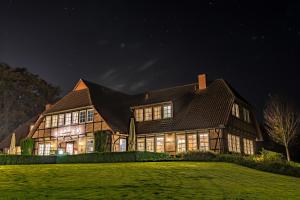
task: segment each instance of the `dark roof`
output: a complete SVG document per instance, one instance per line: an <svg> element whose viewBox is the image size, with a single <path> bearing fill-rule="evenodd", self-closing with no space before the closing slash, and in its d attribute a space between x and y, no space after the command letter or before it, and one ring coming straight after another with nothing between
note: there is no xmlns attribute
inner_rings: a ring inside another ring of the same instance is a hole
<svg viewBox="0 0 300 200"><path fill-rule="evenodd" d="M148 99L141 100L141 104L146 104L150 103L153 104L165 101L172 101L174 109L173 118L153 121L136 122L137 134L164 132L184 130L189 130L207 128L215 128L226 124L234 100L234 96L224 80L220 79L212 82L206 89L201 91L197 90L197 84L193 84L149 92L147 93Z"/></svg>
<svg viewBox="0 0 300 200"><path fill-rule="evenodd" d="M0 149L9 148L11 143L11 138L13 134L14 133L15 133L16 141L16 146L19 146L20 144L21 139L26 138L29 133L30 129L30 125L33 125L36 121L38 118L38 116L36 116L32 118L31 119L24 123L19 126L0 143Z"/></svg>

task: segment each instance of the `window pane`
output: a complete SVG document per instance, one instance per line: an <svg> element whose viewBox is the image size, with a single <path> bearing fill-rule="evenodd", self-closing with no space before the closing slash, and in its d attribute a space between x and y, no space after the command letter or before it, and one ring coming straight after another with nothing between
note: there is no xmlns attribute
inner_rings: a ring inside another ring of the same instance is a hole
<svg viewBox="0 0 300 200"><path fill-rule="evenodd" d="M86 149L87 153L90 153L94 151L94 139L87 139L86 145Z"/></svg>
<svg viewBox="0 0 300 200"><path fill-rule="evenodd" d="M143 138L138 138L137 141L137 150L140 151L145 151L145 139Z"/></svg>
<svg viewBox="0 0 300 200"><path fill-rule="evenodd" d="M160 136L162 137L157 137L156 140L156 152L164 152L164 136Z"/></svg>
<svg viewBox="0 0 300 200"><path fill-rule="evenodd" d="M126 150L126 139L120 139L120 150L121 152L125 152Z"/></svg>
<svg viewBox="0 0 300 200"><path fill-rule="evenodd" d="M47 143L45 144L44 155L50 155L51 145L50 143Z"/></svg>
<svg viewBox="0 0 300 200"><path fill-rule="evenodd" d="M177 152L185 152L186 150L186 146L185 135L177 135Z"/></svg>
<svg viewBox="0 0 300 200"><path fill-rule="evenodd" d="M143 121L143 109L136 109L135 111L135 115L136 121L140 122Z"/></svg>
<svg viewBox="0 0 300 200"><path fill-rule="evenodd" d="M164 113L163 117L166 118L171 118L172 116L172 109L171 105L167 105L163 106L163 115Z"/></svg>
<svg viewBox="0 0 300 200"><path fill-rule="evenodd" d="M78 122L78 112L73 112L72 115L72 124L77 124Z"/></svg>
<svg viewBox="0 0 300 200"><path fill-rule="evenodd" d="M199 150L202 151L208 151L209 149L209 138L208 133L200 133L199 136Z"/></svg>
<svg viewBox="0 0 300 200"><path fill-rule="evenodd" d="M154 111L153 116L154 120L162 119L161 118L161 106L158 106L153 108Z"/></svg>
<svg viewBox="0 0 300 200"><path fill-rule="evenodd" d="M152 119L152 108L145 108L145 121L153 120Z"/></svg>
<svg viewBox="0 0 300 200"><path fill-rule="evenodd" d="M80 111L79 118L79 123L85 123L86 119L86 111Z"/></svg>
<svg viewBox="0 0 300 200"><path fill-rule="evenodd" d="M46 116L45 128L50 128L51 126L51 116Z"/></svg>
<svg viewBox="0 0 300 200"><path fill-rule="evenodd" d="M65 125L70 125L71 123L71 113L66 113L65 118Z"/></svg>
<svg viewBox="0 0 300 200"><path fill-rule="evenodd" d="M94 110L92 109L90 110L88 110L87 113L87 122L93 122L94 114Z"/></svg>
<svg viewBox="0 0 300 200"><path fill-rule="evenodd" d="M58 116L57 115L53 115L52 118L52 127L57 127L58 120Z"/></svg>
<svg viewBox="0 0 300 200"><path fill-rule="evenodd" d="M39 144L38 149L38 155L44 155L44 144Z"/></svg>
<svg viewBox="0 0 300 200"><path fill-rule="evenodd" d="M228 134L228 149L230 152L234 152L239 153L241 152L240 145L240 137L230 134Z"/></svg>
<svg viewBox="0 0 300 200"><path fill-rule="evenodd" d="M189 134L187 135L188 139L188 151L193 151L197 150L197 135L195 134Z"/></svg>
<svg viewBox="0 0 300 200"><path fill-rule="evenodd" d="M146 151L153 152L154 152L154 138L147 138L146 141Z"/></svg>
<svg viewBox="0 0 300 200"><path fill-rule="evenodd" d="M58 126L63 126L64 124L64 114L61 114L59 115Z"/></svg>

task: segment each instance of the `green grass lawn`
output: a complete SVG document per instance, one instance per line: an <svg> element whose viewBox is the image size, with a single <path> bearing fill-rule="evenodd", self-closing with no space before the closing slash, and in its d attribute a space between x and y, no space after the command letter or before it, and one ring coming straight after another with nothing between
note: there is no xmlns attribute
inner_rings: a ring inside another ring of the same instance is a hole
<svg viewBox="0 0 300 200"><path fill-rule="evenodd" d="M39 165L0 166L0 199L43 199L47 198L52 199L191 199L258 199L300 199L300 178L296 178L268 173L255 170L228 163L186 162L149 162L144 163L82 164Z"/></svg>

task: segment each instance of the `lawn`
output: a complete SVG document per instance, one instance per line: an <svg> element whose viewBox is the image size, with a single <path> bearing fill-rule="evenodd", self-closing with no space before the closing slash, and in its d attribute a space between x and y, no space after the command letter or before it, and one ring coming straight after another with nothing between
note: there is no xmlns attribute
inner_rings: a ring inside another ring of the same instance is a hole
<svg viewBox="0 0 300 200"><path fill-rule="evenodd" d="M200 162L150 162L144 163L82 164L39 165L0 166L0 198L5 199L112 199L201 199L295 199L300 198L300 178L296 178L268 173L255 170L228 163Z"/></svg>

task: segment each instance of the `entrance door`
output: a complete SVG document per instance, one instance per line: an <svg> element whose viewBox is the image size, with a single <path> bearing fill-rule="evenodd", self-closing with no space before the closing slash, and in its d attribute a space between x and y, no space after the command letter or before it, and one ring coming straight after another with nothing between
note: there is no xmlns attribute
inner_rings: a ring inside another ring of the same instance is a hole
<svg viewBox="0 0 300 200"><path fill-rule="evenodd" d="M66 146L66 153L70 155L74 154L73 153L73 151L74 147L73 149L74 145L73 143L67 143Z"/></svg>

